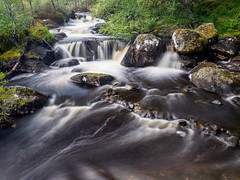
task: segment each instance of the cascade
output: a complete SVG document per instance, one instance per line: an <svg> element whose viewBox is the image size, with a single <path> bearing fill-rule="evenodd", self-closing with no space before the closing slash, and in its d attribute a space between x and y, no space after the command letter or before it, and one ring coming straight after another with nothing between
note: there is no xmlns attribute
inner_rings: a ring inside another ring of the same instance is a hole
<svg viewBox="0 0 240 180"><path fill-rule="evenodd" d="M55 46L56 53L59 59L54 67L41 73L21 74L11 79L8 85L21 85L33 88L43 93L51 95L49 102L46 106L35 113L27 116L19 117L15 129L0 137L0 172L2 180L12 180L17 179L26 180L30 179L45 180L72 180L76 179L91 180L106 180L115 179L124 180L137 179L141 180L160 179L224 179L225 174L233 178L240 177L239 169L240 161L240 152L238 147L232 147L228 142L224 140L225 136L211 134L215 127L208 126L202 127L208 123L221 124L224 128L233 130L240 127L239 119L240 115L238 108L217 95L197 88L188 81L188 73L180 69L177 54L169 50L160 58L158 66L139 68L129 68L119 65L128 48L127 43L120 40L115 40L110 37L98 34L91 34L90 28L103 20L92 20L89 13L82 19L70 20L66 26L51 31L54 32L65 32L68 37L59 41ZM72 82L69 78L80 73L107 73L115 78L114 85L110 84L93 88L82 87ZM73 59L81 62L70 66L64 66ZM221 105L212 104L214 100L222 101Z"/></svg>

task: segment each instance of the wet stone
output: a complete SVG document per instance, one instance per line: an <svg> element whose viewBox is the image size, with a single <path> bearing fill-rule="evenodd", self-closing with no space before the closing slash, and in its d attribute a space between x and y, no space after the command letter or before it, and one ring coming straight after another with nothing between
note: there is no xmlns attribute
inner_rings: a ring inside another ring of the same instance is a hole
<svg viewBox="0 0 240 180"><path fill-rule="evenodd" d="M95 87L101 86L106 84L110 84L114 79L114 77L110 75L106 74L85 73L81 73L83 74L78 74L70 78L72 81L73 82L80 85L80 86Z"/></svg>
<svg viewBox="0 0 240 180"><path fill-rule="evenodd" d="M121 65L128 67L143 67L152 65L157 63L157 57L159 57L166 49L166 42L165 42L161 39L151 34L139 34L136 39L123 58Z"/></svg>
<svg viewBox="0 0 240 180"><path fill-rule="evenodd" d="M221 38L216 44L212 45L210 49L214 54L216 59L223 61L224 61L228 60L236 55L239 47L239 39L231 37L223 37L225 38Z"/></svg>
<svg viewBox="0 0 240 180"><path fill-rule="evenodd" d="M76 59L65 59L67 60L62 60L56 61L50 65L52 66L61 68L64 67L69 67L73 66L78 65L80 64L78 60Z"/></svg>
<svg viewBox="0 0 240 180"><path fill-rule="evenodd" d="M187 29L178 29L173 33L172 40L173 38L174 47L176 50L178 52L182 54L189 54L193 53L202 52L206 44L205 43L204 37L193 30Z"/></svg>
<svg viewBox="0 0 240 180"><path fill-rule="evenodd" d="M208 91L215 92L219 94L224 94L228 95L229 94L238 93L240 84L240 73L236 72L232 72L226 69L221 68L216 65L216 64L208 62L201 62L195 67L191 73L191 82L195 84L197 87L202 88Z"/></svg>

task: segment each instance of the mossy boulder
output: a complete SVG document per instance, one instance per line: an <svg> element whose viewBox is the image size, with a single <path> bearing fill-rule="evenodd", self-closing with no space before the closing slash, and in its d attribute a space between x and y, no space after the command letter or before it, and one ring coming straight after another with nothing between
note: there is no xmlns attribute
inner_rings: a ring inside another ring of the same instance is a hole
<svg viewBox="0 0 240 180"><path fill-rule="evenodd" d="M191 73L190 79L192 83L193 83L198 87L199 87L208 91L215 92L222 95L222 94L229 95L227 94L239 93L240 89L240 73L236 72L232 72L226 69L221 68L216 65L216 64L209 62L202 62L197 66L195 67Z"/></svg>
<svg viewBox="0 0 240 180"><path fill-rule="evenodd" d="M157 57L161 55L166 49L166 43L159 38L151 34L141 34L139 35L138 35L131 47L128 50L121 63L121 65L129 67L142 67L152 65L155 63L156 63Z"/></svg>
<svg viewBox="0 0 240 180"><path fill-rule="evenodd" d="M110 84L114 79L114 77L108 74L94 73L81 73L83 74L78 74L70 78L74 83L78 84L83 87L96 87L101 86L106 84Z"/></svg>
<svg viewBox="0 0 240 180"><path fill-rule="evenodd" d="M190 29L178 29L176 30L175 30L172 37L173 41L174 47L176 50L178 52L182 54L188 54L202 52L204 49L206 45L205 39L203 35L201 35L195 31Z"/></svg>
<svg viewBox="0 0 240 180"><path fill-rule="evenodd" d="M213 23L206 23L201 25L196 29L195 30L196 32L203 35L205 38L208 44L214 44L218 39L218 32Z"/></svg>
<svg viewBox="0 0 240 180"><path fill-rule="evenodd" d="M50 96L41 93L33 89L21 86L10 86L8 87L4 87L8 89L13 89L15 93L13 97L6 99L3 104L3 102L1 102L1 111L6 115L1 114L0 117L0 129L3 128L11 126L14 122L15 117L22 115L31 114L42 107L46 104Z"/></svg>
<svg viewBox="0 0 240 180"><path fill-rule="evenodd" d="M174 25L170 24L166 24L164 25L158 26L153 32L153 34L161 38L171 38L175 30L179 28L178 27Z"/></svg>

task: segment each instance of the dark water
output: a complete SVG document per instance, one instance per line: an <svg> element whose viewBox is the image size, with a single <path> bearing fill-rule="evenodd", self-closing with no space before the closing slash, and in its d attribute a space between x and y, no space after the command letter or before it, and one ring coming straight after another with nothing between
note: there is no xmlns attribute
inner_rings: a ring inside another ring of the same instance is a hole
<svg viewBox="0 0 240 180"><path fill-rule="evenodd" d="M240 114L239 107L233 104L231 100L197 88L189 82L188 73L179 69L169 68L171 64L165 62L169 59L177 59L176 54L166 53L159 66L143 68L127 68L120 65L121 58L126 50L126 44L109 40L102 42L99 46L97 55L90 61L86 61L87 53L82 45L72 45L66 38L62 44L58 44L56 48L62 45L64 57L76 56L81 62L77 66L61 68L55 67L51 70L38 74L23 74L11 80L10 84L24 85L52 95L52 97L46 106L33 115L26 116L18 120L16 129L2 133L0 141L0 179L8 180L23 179L21 180L36 179L43 180L47 179L54 180L115 180L199 179L208 180L217 179L239 179L240 151L239 146L234 146L229 139L234 135L239 134L240 124ZM109 73L120 83L115 87L115 91L126 92L125 101L111 101L103 94L111 85L88 89L80 87L71 82L69 78L80 72ZM87 28L95 23L90 21L84 23L80 20L76 20L60 30L67 32L70 40L78 38L79 44L83 44L79 39L94 36L87 33ZM209 126L213 124L222 129L220 133L216 133L204 130L202 126ZM128 108L127 104L136 102L142 107L141 111L134 111ZM129 91L129 84L137 85L140 91ZM157 111L155 115L148 114L153 110ZM108 38L97 35L93 38ZM76 52L79 47L81 52Z"/></svg>

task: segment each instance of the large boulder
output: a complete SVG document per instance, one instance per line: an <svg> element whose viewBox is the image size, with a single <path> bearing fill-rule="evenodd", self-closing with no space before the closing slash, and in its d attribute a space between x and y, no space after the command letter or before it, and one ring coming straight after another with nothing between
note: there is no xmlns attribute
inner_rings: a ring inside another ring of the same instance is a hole
<svg viewBox="0 0 240 180"><path fill-rule="evenodd" d="M33 89L21 86L10 86L4 88L9 90L9 89L15 94L13 96L9 98L4 100L4 102L1 102L1 107L0 124L0 128L8 127L12 125L14 122L14 118L21 115L34 113L35 111L42 107L47 103L49 96L41 93Z"/></svg>
<svg viewBox="0 0 240 180"><path fill-rule="evenodd" d="M36 56L41 60L47 65L48 65L52 64L55 60L55 54L54 50L49 49L42 46L36 46L38 47L34 47L29 50L29 52L31 55L35 55Z"/></svg>
<svg viewBox="0 0 240 180"><path fill-rule="evenodd" d="M218 39L218 32L213 23L206 23L201 25L196 29L195 30L196 32L204 36L204 37L208 44L212 44L216 42Z"/></svg>
<svg viewBox="0 0 240 180"><path fill-rule="evenodd" d="M195 31L190 29L178 29L176 30L175 30L172 37L173 41L174 47L176 50L178 52L182 54L188 54L202 52L204 49L206 45L205 39L203 35L201 35Z"/></svg>
<svg viewBox="0 0 240 180"><path fill-rule="evenodd" d="M111 83L114 79L114 77L110 75L106 74L94 73L81 73L83 74L78 74L70 78L74 83L78 84L83 87L96 87L107 84Z"/></svg>
<svg viewBox="0 0 240 180"><path fill-rule="evenodd" d="M166 49L166 43L159 38L151 34L139 34L133 44L128 50L121 63L123 66L132 67L142 67L152 65L156 63L157 57L159 57Z"/></svg>
<svg viewBox="0 0 240 180"><path fill-rule="evenodd" d="M228 60L236 55L239 49L240 45L240 40L238 38L234 37L224 37L219 40L218 43L215 44L210 47L211 51L213 52L216 59L224 61Z"/></svg>
<svg viewBox="0 0 240 180"><path fill-rule="evenodd" d="M220 68L215 64L210 62L202 62L197 66L195 67L191 73L190 79L192 83L193 83L198 87L199 87L208 91L215 92L219 94L226 94L224 95L235 93L239 93L240 89L240 73L236 72L232 72L226 69Z"/></svg>

